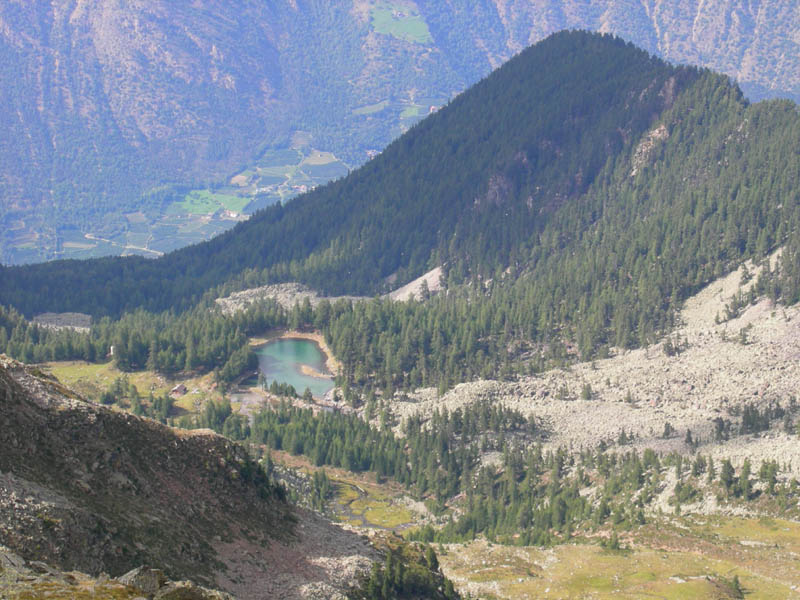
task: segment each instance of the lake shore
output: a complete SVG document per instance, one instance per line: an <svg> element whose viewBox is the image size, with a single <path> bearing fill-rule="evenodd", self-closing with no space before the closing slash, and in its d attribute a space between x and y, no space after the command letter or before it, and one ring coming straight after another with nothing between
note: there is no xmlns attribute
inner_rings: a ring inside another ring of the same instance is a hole
<svg viewBox="0 0 800 600"><path fill-rule="evenodd" d="M325 357L325 365L330 375L334 377L340 373L342 366L340 362L334 356L332 351L327 344L323 335L317 332L308 333L306 332L288 331L279 336L280 339L303 339L315 342L318 346ZM318 376L311 373L306 374L313 376Z"/></svg>
<svg viewBox="0 0 800 600"><path fill-rule="evenodd" d="M330 374L321 372L309 366L310 365L300 364L300 372L304 375L315 378L324 379L330 379L331 375Z"/></svg>
<svg viewBox="0 0 800 600"><path fill-rule="evenodd" d="M279 339L300 339L312 341L318 346L325 358L325 367L329 373L321 373L307 366L301 367L303 374L313 377L323 378L334 377L340 373L342 366L340 362L334 356L332 351L326 342L324 337L321 333L317 332L283 331L274 331L267 334L263 337L255 337L250 339L250 346L261 346L271 341Z"/></svg>

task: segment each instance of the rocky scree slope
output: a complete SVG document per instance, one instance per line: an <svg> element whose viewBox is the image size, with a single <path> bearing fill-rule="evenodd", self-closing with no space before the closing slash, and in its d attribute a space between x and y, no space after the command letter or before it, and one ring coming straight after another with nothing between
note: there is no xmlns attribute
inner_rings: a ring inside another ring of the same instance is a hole
<svg viewBox="0 0 800 600"><path fill-rule="evenodd" d="M42 561L63 570L117 576L143 564L157 566L171 579L188 579L233 593L238 597L307 597L302 590L309 588L335 598L369 567L375 554L361 537L344 531L312 514L293 509L241 446L208 431L179 432L151 421L90 404L48 377L0 354L0 516L0 542L25 560Z"/></svg>
<svg viewBox="0 0 800 600"><path fill-rule="evenodd" d="M789 414L794 423L789 433L781 419L775 420L769 430L738 436L743 408L749 406L762 410L778 404L788 410L800 384L800 306L779 306L766 297L746 306L734 317L725 321L726 309L735 295L749 293L761 270L748 260L744 267L715 280L685 302L676 330L654 345L629 351L618 349L611 358L579 363L564 369L554 369L513 382L484 380L459 384L440 398L434 388L421 389L410 395L398 394L390 405L399 434L407 416L418 414L427 419L436 411L452 411L488 399L533 417L542 425L543 437L537 440L547 449L568 448L575 450L595 447L602 442L614 445L623 429L631 440L625 448L650 449L665 453L674 451L688 455L698 452L718 460L729 458L737 467L747 459L757 466L763 460L777 460L791 476L800 477L800 446L795 431L797 413ZM723 419L732 422L731 439L716 439L714 419ZM687 444L684 436L690 429L697 446ZM780 250L771 256L773 266L780 255ZM667 423L674 433L663 436ZM677 350L664 350L671 343Z"/></svg>

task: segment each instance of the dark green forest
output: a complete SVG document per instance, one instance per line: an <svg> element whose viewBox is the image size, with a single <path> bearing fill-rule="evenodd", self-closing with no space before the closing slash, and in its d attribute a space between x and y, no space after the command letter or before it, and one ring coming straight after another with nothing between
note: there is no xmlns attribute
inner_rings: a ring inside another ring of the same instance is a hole
<svg viewBox="0 0 800 600"><path fill-rule="evenodd" d="M78 359L96 363L111 360L123 371L152 370L166 374L197 371L215 371L220 381L231 381L245 370L256 368L256 358L248 342L248 336L288 324L286 312L273 302L264 302L232 317L212 312L209 306L201 305L180 315L170 312L155 314L138 311L127 314L116 322L105 317L93 325L89 333L67 329L53 330L27 321L16 311L0 307L0 351L19 360L31 363Z"/></svg>

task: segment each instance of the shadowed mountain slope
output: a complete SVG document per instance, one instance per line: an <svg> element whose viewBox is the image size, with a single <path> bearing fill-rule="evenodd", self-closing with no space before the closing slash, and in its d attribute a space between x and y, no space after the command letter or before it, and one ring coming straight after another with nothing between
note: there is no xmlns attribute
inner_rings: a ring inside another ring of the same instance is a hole
<svg viewBox="0 0 800 600"><path fill-rule="evenodd" d="M331 597L340 597L369 567L376 554L362 537L344 531L312 513L288 506L281 492L240 446L209 431L176 431L157 423L86 402L55 381L0 354L0 536L0 543L27 560L42 561L62 569L118 576L142 564L160 568L172 579L188 579L216 588L222 588L242 598L300 597L303 586L310 585Z"/></svg>

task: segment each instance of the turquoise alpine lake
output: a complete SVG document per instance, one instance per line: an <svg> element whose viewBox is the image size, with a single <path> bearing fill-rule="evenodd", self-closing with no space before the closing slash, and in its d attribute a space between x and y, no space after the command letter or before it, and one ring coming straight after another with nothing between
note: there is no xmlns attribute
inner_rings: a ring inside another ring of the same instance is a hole
<svg viewBox="0 0 800 600"><path fill-rule="evenodd" d="M326 358L316 342L306 339L284 338L268 342L256 350L259 362L259 368L268 386L274 381L291 384L301 396L307 386L315 397L322 397L334 387L333 379L328 372L325 364ZM324 377L311 376L312 372L318 374L324 374Z"/></svg>

